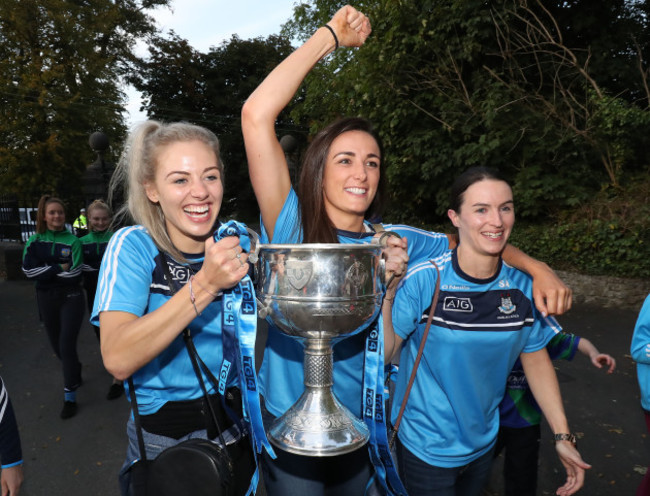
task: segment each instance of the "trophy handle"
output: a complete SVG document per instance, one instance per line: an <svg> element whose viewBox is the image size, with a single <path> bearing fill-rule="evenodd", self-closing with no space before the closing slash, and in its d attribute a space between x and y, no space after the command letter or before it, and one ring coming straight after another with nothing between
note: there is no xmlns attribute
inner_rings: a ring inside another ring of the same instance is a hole
<svg viewBox="0 0 650 496"><path fill-rule="evenodd" d="M391 231L383 231L377 240L377 243L384 249L387 245L387 241L389 237L393 236L398 238L401 239L400 235L398 233Z"/></svg>
<svg viewBox="0 0 650 496"><path fill-rule="evenodd" d="M373 238L372 244L377 244L383 248L387 247L387 241L389 237L393 236L401 239L401 236L395 232L391 231L383 231L378 238ZM381 279L384 281L385 288L387 288L393 280L395 276L393 273L387 281L386 280L385 260L383 258L380 262Z"/></svg>
<svg viewBox="0 0 650 496"><path fill-rule="evenodd" d="M251 249L249 255L249 263L256 264L258 260L258 257L261 245L260 243L259 236L256 232L248 227L245 227L248 233L251 240Z"/></svg>

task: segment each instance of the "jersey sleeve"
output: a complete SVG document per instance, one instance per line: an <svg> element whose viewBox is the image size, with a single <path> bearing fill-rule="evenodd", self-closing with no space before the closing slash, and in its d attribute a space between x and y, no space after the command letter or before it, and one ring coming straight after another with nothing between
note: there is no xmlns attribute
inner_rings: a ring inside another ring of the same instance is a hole
<svg viewBox="0 0 650 496"><path fill-rule="evenodd" d="M650 364L650 296L649 294L644 303L638 316L633 335L630 349L632 358L636 363Z"/></svg>
<svg viewBox="0 0 650 496"><path fill-rule="evenodd" d="M39 254L39 247L40 243L37 238L37 235L33 235L28 241L23 251L23 260L22 269L24 274L29 278L34 280L47 281L54 279L62 271L61 267L57 264L52 265L47 263Z"/></svg>
<svg viewBox="0 0 650 496"><path fill-rule="evenodd" d="M8 393L0 376L0 464L1 468L8 468L22 463L22 452L18 428L13 408Z"/></svg>
<svg viewBox="0 0 650 496"><path fill-rule="evenodd" d="M280 213L276 221L273 231L273 239L269 241L268 234L264 227L264 223L260 222L262 235L262 243L299 243L301 239L300 232L300 214L298 200L295 190L291 188Z"/></svg>
<svg viewBox="0 0 650 496"><path fill-rule="evenodd" d="M98 271L99 267L99 260L95 260L96 257L93 257L93 252L96 251L96 246L97 246L92 233L90 233L80 238L82 245L82 252L83 258L82 271L87 272Z"/></svg>
<svg viewBox="0 0 650 496"><path fill-rule="evenodd" d="M558 322L552 317L543 317L537 312L536 308L532 304L534 319L532 329L523 352L528 353L537 351L547 346L547 345L562 329Z"/></svg>
<svg viewBox="0 0 650 496"><path fill-rule="evenodd" d="M132 226L118 231L110 240L100 268L97 291L91 319L92 325L99 325L99 314L103 311L119 311L131 313L139 317L145 314L147 309L152 282L152 276L157 250L144 230L141 226Z"/></svg>
<svg viewBox="0 0 650 496"><path fill-rule="evenodd" d="M407 238L407 249L409 257L409 264L412 265L421 261L434 259L443 255L449 250L449 241L446 234L428 231L406 225L395 224L384 226L388 230L394 232L401 236Z"/></svg>
<svg viewBox="0 0 650 496"><path fill-rule="evenodd" d="M547 350L552 361L553 360L562 359L571 361L574 358L578 348L580 337L573 334L562 331L553 337L549 342L547 346Z"/></svg>
<svg viewBox="0 0 650 496"><path fill-rule="evenodd" d="M434 271L430 269L431 265L427 262L425 266L420 265L416 265L409 269L406 275L398 287L395 298L392 310L392 316L394 332L403 339L407 339L416 329L422 317L424 312L428 310L431 305L435 283L436 276Z"/></svg>

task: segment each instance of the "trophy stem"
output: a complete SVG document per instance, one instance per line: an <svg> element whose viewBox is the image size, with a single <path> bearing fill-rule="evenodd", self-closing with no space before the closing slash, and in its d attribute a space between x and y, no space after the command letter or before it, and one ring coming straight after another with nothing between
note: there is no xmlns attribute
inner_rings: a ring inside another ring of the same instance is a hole
<svg viewBox="0 0 650 496"><path fill-rule="evenodd" d="M303 364L304 378L304 384L306 388L313 387L331 388L333 385L333 350L331 344L331 339L307 339L305 344Z"/></svg>
<svg viewBox="0 0 650 496"><path fill-rule="evenodd" d="M295 454L311 456L334 456L351 452L363 446L369 440L369 433L366 425L337 400L332 391L333 379L333 352L330 338L319 339L309 338L304 341L305 348L303 361L305 390L297 402L272 424L268 434L272 443L284 450Z"/></svg>

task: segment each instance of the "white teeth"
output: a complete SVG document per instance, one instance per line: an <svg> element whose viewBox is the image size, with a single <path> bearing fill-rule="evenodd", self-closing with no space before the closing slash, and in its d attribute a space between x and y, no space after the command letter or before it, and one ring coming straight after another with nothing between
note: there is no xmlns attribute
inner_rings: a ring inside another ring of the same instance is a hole
<svg viewBox="0 0 650 496"><path fill-rule="evenodd" d="M346 188L345 190L354 194L364 194L366 193L366 189L362 188Z"/></svg>
<svg viewBox="0 0 650 496"><path fill-rule="evenodd" d="M484 232L483 235L495 239L501 237L502 237L503 233L501 232L498 233Z"/></svg>
<svg viewBox="0 0 650 496"><path fill-rule="evenodd" d="M205 206L198 207L192 206L188 207L185 207L184 210L185 212L193 214L204 214L208 212L208 208L209 207Z"/></svg>

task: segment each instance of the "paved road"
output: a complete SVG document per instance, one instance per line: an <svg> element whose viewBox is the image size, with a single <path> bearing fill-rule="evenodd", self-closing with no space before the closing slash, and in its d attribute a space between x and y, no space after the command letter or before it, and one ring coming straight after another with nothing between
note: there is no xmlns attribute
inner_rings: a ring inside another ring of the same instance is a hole
<svg viewBox="0 0 650 496"><path fill-rule="evenodd" d="M89 324L84 323L79 343L80 356L83 364L84 385L78 392L79 414L65 422L58 417L62 402L62 379L58 361L50 350L45 333L38 322L33 284L25 281L0 281L0 370L14 403L20 426L25 460L26 481L21 496L118 496L116 478L125 450L124 424L128 415L128 402L123 398L108 402L104 397L111 379L102 366L98 343ZM639 472L650 460L650 447L639 402L634 365L629 355L629 345L637 312L628 310L606 309L583 306L574 309L559 320L566 329L589 338L604 352L611 353L618 361L618 371L610 377L592 367L582 354L572 362L556 362L567 411L572 428L582 435L579 446L584 458L593 465L582 494L592 496L632 496L642 476ZM539 495L553 494L563 481L563 471L553 451L547 427L541 458ZM492 493L498 494L500 480L498 463L492 477Z"/></svg>
<svg viewBox="0 0 650 496"><path fill-rule="evenodd" d="M592 306L579 306L558 319L565 330L586 337L594 343L600 351L611 355L617 360L617 370L613 375L608 375L592 366L586 357L579 352L572 362L556 360L555 364L570 426L579 435L578 447L584 459L594 467L587 474L585 487L579 494L590 496L633 496L650 460L650 441L646 439L646 427L640 404L635 365L630 356L629 348L637 313L629 310L603 309ZM558 460L552 443L548 441L551 434L547 426L543 424L538 489L538 495L552 495L565 479L564 470ZM500 467L498 463L493 467L492 486L496 489L501 488ZM489 494L501 494L495 490Z"/></svg>
<svg viewBox="0 0 650 496"><path fill-rule="evenodd" d="M113 496L118 494L116 475L122 462L126 448L124 431L129 409L127 400L123 397L112 401L105 400L105 396L111 381L110 375L103 369L98 343L90 324L85 320L80 336L79 349L84 384L78 391L79 412L76 416L65 421L59 418L63 397L62 375L58 360L51 350L45 332L38 319L33 283L26 281L0 281L0 311L2 325L0 332L0 371L13 402L21 433L26 481L21 492L21 496Z"/></svg>

